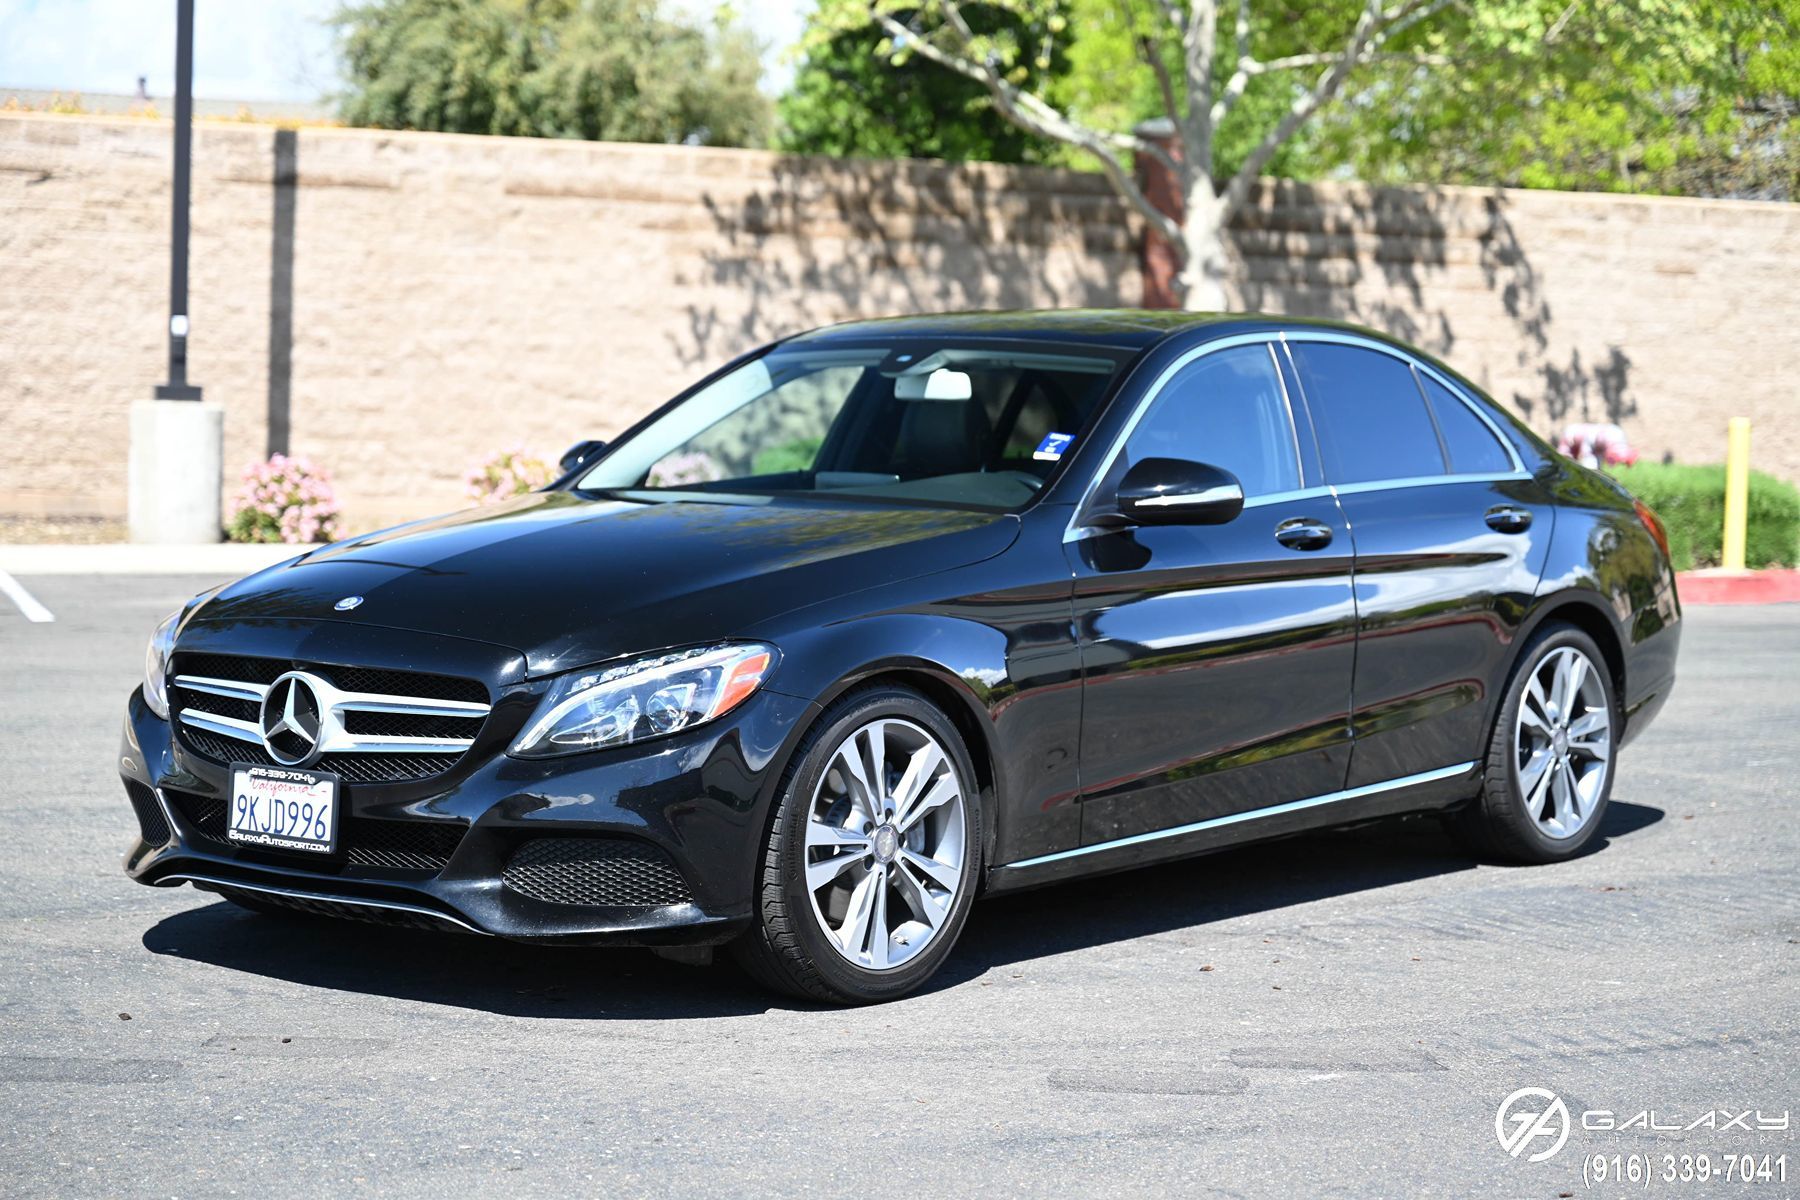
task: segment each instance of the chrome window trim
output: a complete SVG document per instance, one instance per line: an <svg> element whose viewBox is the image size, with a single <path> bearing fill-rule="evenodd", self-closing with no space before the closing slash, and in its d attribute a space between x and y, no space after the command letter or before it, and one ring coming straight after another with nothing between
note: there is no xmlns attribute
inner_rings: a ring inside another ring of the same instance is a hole
<svg viewBox="0 0 1800 1200"><path fill-rule="evenodd" d="M1530 479L1530 475L1523 471L1503 473L1484 473L1410 477L1370 481L1331 487L1336 495L1348 495L1371 492L1397 490L1419 487L1466 483L1486 483Z"/></svg>
<svg viewBox="0 0 1800 1200"><path fill-rule="evenodd" d="M1304 488L1307 482L1307 472L1301 446L1293 400L1287 385L1286 372L1277 353L1277 340L1271 339L1266 344L1271 364L1274 370L1289 423L1297 482Z"/></svg>
<svg viewBox="0 0 1800 1200"><path fill-rule="evenodd" d="M1394 779L1259 809L1230 814L1168 829L1153 831L1004 864L999 869L1005 870L1038 866L1094 854L1186 835L1268 817L1287 814L1407 787L1454 778L1473 770L1479 763L1475 760Z"/></svg>
<svg viewBox="0 0 1800 1200"><path fill-rule="evenodd" d="M1098 531L1080 524L1081 517L1092 501L1101 483L1109 473L1128 439L1160 397L1174 375L1193 362L1216 352L1248 345L1270 345L1271 365L1275 372L1289 416L1290 432L1294 441L1296 470L1301 480L1305 478L1304 464L1300 453L1297 428L1285 378L1271 346L1281 337L1278 332L1265 331L1231 336L1210 341L1186 351L1160 373L1139 402L1124 426L1111 442L1100 467L1090 478L1075 506L1063 536L1064 543L1075 541ZM1246 498L1246 507L1250 506L1252 498Z"/></svg>
<svg viewBox="0 0 1800 1200"><path fill-rule="evenodd" d="M1438 383L1473 413L1503 448L1515 469L1505 473L1442 474L1437 476L1399 477L1337 485L1327 482L1319 486L1246 498L1245 508L1331 494L1342 495L1445 484L1525 480L1531 477L1516 447L1489 416L1455 381L1401 348L1363 335L1326 330L1298 329L1235 335L1208 342L1183 353L1155 379L1121 431L1115 436L1100 467L1089 479L1072 513L1062 539L1066 544L1106 531L1079 523L1130 437L1176 373L1198 359L1217 351L1255 344L1268 345L1287 410L1299 476L1304 482L1306 470L1298 433L1297 414L1273 345L1312 342L1339 344L1387 354Z"/></svg>
<svg viewBox="0 0 1800 1200"><path fill-rule="evenodd" d="M1319 485L1311 487L1272 493L1246 499L1243 507L1247 509L1287 502L1334 495L1334 489L1327 485Z"/></svg>
<svg viewBox="0 0 1800 1200"><path fill-rule="evenodd" d="M1453 476L1441 477L1454 480L1528 477L1523 461L1512 441L1504 435L1495 423L1461 387L1428 364L1399 347L1361 335L1325 330L1284 330L1278 336L1281 341L1291 344L1310 342L1338 344L1375 351L1397 359L1437 382L1467 407L1498 441L1515 468L1513 474ZM1388 486L1382 481L1365 481L1339 487L1340 493L1369 484ZM1428 397L1421 396L1422 400L1429 404Z"/></svg>

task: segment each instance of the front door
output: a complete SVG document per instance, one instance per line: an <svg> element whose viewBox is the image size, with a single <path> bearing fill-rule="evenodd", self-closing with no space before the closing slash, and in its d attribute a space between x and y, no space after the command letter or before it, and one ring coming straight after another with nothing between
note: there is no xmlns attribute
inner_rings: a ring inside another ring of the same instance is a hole
<svg viewBox="0 0 1800 1200"><path fill-rule="evenodd" d="M1103 506L1131 464L1149 456L1206 462L1233 472L1244 486L1247 507L1227 525L1078 529L1067 545L1074 582L1074 614L1084 672L1081 753L1083 843L1099 844L1340 791L1349 759L1349 710L1355 650L1351 539L1337 502L1317 478L1310 431L1295 426L1288 376L1273 344L1260 341L1201 351L1166 378L1106 472L1094 499Z"/></svg>

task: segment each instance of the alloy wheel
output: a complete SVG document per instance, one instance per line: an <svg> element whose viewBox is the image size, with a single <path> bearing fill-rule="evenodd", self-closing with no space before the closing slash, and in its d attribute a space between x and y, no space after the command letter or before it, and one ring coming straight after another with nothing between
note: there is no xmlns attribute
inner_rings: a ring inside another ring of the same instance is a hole
<svg viewBox="0 0 1800 1200"><path fill-rule="evenodd" d="M931 943L950 916L964 883L966 819L963 787L950 753L933 734L908 719L880 718L856 727L834 750L809 804L805 827L804 884L816 922L840 957L861 968L883 972L907 963Z"/></svg>
<svg viewBox="0 0 1800 1200"><path fill-rule="evenodd" d="M1603 796L1612 754L1612 713L1601 671L1580 649L1565 645L1552 650L1529 673L1518 705L1514 743L1518 784L1527 815L1544 835L1559 840L1575 836L1589 821Z"/></svg>

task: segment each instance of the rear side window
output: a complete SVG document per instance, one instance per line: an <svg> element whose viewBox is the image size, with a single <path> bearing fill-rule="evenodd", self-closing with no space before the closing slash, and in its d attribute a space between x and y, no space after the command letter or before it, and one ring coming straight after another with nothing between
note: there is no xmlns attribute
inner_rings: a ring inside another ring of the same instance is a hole
<svg viewBox="0 0 1800 1200"><path fill-rule="evenodd" d="M1467 404L1430 376L1420 372L1419 376L1428 398L1449 454L1451 470L1453 474L1499 474L1513 471L1513 463L1505 448Z"/></svg>
<svg viewBox="0 0 1800 1200"><path fill-rule="evenodd" d="M1342 484L1443 475L1446 471L1444 456L1434 425L1409 365L1389 355L1352 346L1301 342L1291 345L1313 415L1327 478L1331 483Z"/></svg>
<svg viewBox="0 0 1800 1200"><path fill-rule="evenodd" d="M1267 343L1230 348L1205 355L1180 369L1133 432L1114 471L1119 477L1132 464L1153 456L1203 462L1229 471L1238 478L1247 498L1299 488L1299 469L1294 436L1279 375Z"/></svg>

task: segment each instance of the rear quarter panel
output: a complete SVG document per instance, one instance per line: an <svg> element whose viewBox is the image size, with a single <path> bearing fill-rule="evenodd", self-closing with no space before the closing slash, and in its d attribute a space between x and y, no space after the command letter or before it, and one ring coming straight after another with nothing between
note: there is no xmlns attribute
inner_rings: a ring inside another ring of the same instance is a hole
<svg viewBox="0 0 1800 1200"><path fill-rule="evenodd" d="M1534 625L1553 618L1572 604L1603 615L1614 637L1623 678L1620 694L1626 722L1622 743L1630 741L1648 725L1667 698L1674 681L1682 615L1672 566L1636 513L1631 497L1621 486L1604 476L1571 463L1555 462L1543 482L1559 504L1559 516L1548 562L1539 584Z"/></svg>

